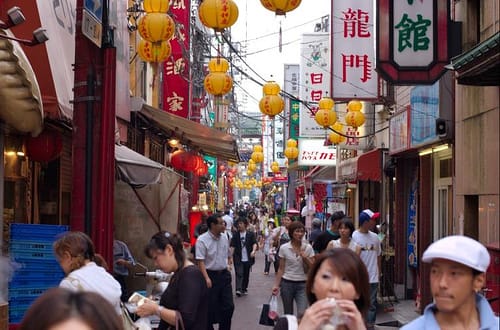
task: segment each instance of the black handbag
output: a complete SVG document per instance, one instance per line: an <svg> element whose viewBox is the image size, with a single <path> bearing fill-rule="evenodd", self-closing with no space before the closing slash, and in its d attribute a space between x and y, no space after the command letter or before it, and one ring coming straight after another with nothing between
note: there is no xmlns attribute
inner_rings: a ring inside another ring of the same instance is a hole
<svg viewBox="0 0 500 330"><path fill-rule="evenodd" d="M266 304L263 304L261 313L260 315L259 324L267 326L274 326L275 323L273 319L269 318L268 314L270 309L270 307L269 303L264 303Z"/></svg>

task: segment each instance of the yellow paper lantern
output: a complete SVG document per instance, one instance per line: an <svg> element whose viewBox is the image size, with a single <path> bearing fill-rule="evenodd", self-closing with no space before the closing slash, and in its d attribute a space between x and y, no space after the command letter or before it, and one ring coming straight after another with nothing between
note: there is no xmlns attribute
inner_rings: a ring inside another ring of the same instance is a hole
<svg viewBox="0 0 500 330"><path fill-rule="evenodd" d="M221 57L215 57L210 60L208 64L208 68L209 72L227 72L229 69L229 62L225 59Z"/></svg>
<svg viewBox="0 0 500 330"><path fill-rule="evenodd" d="M279 165L276 164L271 166L271 171L274 173L278 173L280 170Z"/></svg>
<svg viewBox="0 0 500 330"><path fill-rule="evenodd" d="M205 77L204 82L204 87L207 92L212 95L216 96L220 96L226 94L231 90L233 85L233 81L231 77L227 73L219 72L211 72Z"/></svg>
<svg viewBox="0 0 500 330"><path fill-rule="evenodd" d="M297 158L299 153L298 148L294 147L286 147L284 153L286 158L289 159L295 159Z"/></svg>
<svg viewBox="0 0 500 330"><path fill-rule="evenodd" d="M256 152L263 152L263 147L260 145L254 145L253 147L253 151Z"/></svg>
<svg viewBox="0 0 500 330"><path fill-rule="evenodd" d="M261 4L267 9L271 11L275 12L276 15L285 15L286 13L291 11L295 9L300 5L301 1L302 0L261 0Z"/></svg>
<svg viewBox="0 0 500 330"><path fill-rule="evenodd" d="M361 111L362 107L362 103L360 101L356 100L352 100L348 103L347 107L348 111Z"/></svg>
<svg viewBox="0 0 500 330"><path fill-rule="evenodd" d="M315 120L318 125L324 127L322 128L326 128L332 125L336 122L337 118L335 111L330 108L331 109L325 109L321 108L316 112L315 116Z"/></svg>
<svg viewBox="0 0 500 330"><path fill-rule="evenodd" d="M256 169L256 165L254 161L253 163L249 163L248 166L248 171L254 172Z"/></svg>
<svg viewBox="0 0 500 330"><path fill-rule="evenodd" d="M327 110L333 109L335 102L334 104L334 100L328 97L322 97L318 103L318 108L321 109L329 109Z"/></svg>
<svg viewBox="0 0 500 330"><path fill-rule="evenodd" d="M289 147L297 147L297 141L294 139L288 139L286 143L286 146Z"/></svg>
<svg viewBox="0 0 500 330"><path fill-rule="evenodd" d="M281 90L280 85L273 81L269 81L263 85L263 94L266 95L277 95L279 94Z"/></svg>
<svg viewBox="0 0 500 330"><path fill-rule="evenodd" d="M141 37L146 40L152 42L166 41L169 40L173 37L175 30L175 24L172 18L168 15L164 13L150 13L141 17L138 22L138 31Z"/></svg>
<svg viewBox="0 0 500 330"><path fill-rule="evenodd" d="M162 62L170 56L171 52L171 47L169 41L158 42L154 43L141 39L137 47L137 51L141 59L147 62Z"/></svg>
<svg viewBox="0 0 500 330"><path fill-rule="evenodd" d="M339 144L345 141L346 140L345 136L344 136L337 133L345 134L344 132L343 125L339 122L338 121L333 125L331 127L334 131L329 134L328 138L331 143L335 145Z"/></svg>
<svg viewBox="0 0 500 330"><path fill-rule="evenodd" d="M264 157L263 153L261 152L253 152L251 156L251 159L256 163L261 163L263 161Z"/></svg>
<svg viewBox="0 0 500 330"><path fill-rule="evenodd" d="M285 104L284 100L279 96L277 95L266 95L260 100L259 104L259 108L262 113L269 116L271 118L272 118L282 112L284 108Z"/></svg>
<svg viewBox="0 0 500 330"><path fill-rule="evenodd" d="M167 13L169 8L169 5L170 1L168 0L144 0L143 3L143 8L146 13Z"/></svg>
<svg viewBox="0 0 500 330"><path fill-rule="evenodd" d="M236 22L239 13L237 5L231 0L205 0L201 2L198 11L198 15L202 24L208 27L212 28L216 31L220 32L225 28L232 26Z"/></svg>
<svg viewBox="0 0 500 330"><path fill-rule="evenodd" d="M345 118L345 121L348 126L352 126L353 128L357 128L359 127L365 123L365 117L363 113L359 111L350 111L346 114Z"/></svg>

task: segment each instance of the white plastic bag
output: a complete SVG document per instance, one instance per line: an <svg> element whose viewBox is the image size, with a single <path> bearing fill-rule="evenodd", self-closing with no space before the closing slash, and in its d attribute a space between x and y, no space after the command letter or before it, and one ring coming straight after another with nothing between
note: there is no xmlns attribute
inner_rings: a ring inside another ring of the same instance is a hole
<svg viewBox="0 0 500 330"><path fill-rule="evenodd" d="M273 319L274 320L278 319L279 316L278 311L278 300L276 295L272 295L269 302L269 312L268 314L269 318Z"/></svg>

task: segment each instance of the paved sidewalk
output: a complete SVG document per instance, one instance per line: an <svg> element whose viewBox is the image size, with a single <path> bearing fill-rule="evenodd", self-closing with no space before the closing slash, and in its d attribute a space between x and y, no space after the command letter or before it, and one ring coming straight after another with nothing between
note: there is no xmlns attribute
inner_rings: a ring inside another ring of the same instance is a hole
<svg viewBox="0 0 500 330"><path fill-rule="evenodd" d="M232 320L232 329L243 330L268 330L273 327L258 325L262 304L267 303L269 299L275 276L272 267L269 275L263 275L264 263L264 255L259 251L256 256L256 262L251 271L248 291L248 295L240 297L234 296L235 309ZM380 330L385 330L396 329L418 317L420 315L415 312L413 301L407 300L401 300L392 304L385 303L384 306L380 306L377 318L375 329ZM234 293L234 271L233 273L233 295ZM282 306L280 305L280 311L282 311ZM281 299L277 300L281 304Z"/></svg>

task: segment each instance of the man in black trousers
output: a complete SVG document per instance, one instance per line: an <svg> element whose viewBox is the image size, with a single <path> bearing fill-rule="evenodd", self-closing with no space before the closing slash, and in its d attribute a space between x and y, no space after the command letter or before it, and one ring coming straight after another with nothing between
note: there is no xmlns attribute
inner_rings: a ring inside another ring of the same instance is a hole
<svg viewBox="0 0 500 330"><path fill-rule="evenodd" d="M247 294L250 270L255 261L255 254L258 248L256 238L254 232L247 231L248 221L246 218L240 218L236 221L237 232L233 234L231 242L231 248L233 256L235 271L235 275L236 295L239 297Z"/></svg>
<svg viewBox="0 0 500 330"><path fill-rule="evenodd" d="M219 323L219 330L231 330L231 321L234 310L234 305L232 291L231 274L228 268L230 268L232 263L232 259L229 239L225 233L224 221L221 214L208 216L206 223L208 227L208 231L200 235L196 243L196 259L209 289L209 322L207 330L213 330L213 324Z"/></svg>

